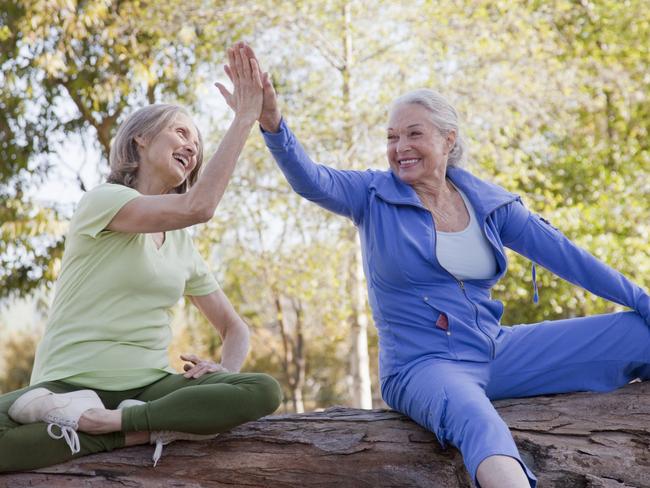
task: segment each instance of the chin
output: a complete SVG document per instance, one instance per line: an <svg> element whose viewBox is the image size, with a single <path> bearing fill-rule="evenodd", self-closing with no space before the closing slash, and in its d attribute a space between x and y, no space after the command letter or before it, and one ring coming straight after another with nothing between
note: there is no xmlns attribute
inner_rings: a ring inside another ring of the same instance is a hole
<svg viewBox="0 0 650 488"><path fill-rule="evenodd" d="M399 171L395 172L394 170L394 173L399 179L405 183L410 185L417 182L418 178L418 175L413 173L408 172L399 174L401 173Z"/></svg>

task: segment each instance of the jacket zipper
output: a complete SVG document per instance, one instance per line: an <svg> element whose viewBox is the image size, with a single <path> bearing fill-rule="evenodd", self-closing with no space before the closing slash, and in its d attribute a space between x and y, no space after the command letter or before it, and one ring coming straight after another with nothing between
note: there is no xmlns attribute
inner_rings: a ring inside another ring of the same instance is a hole
<svg viewBox="0 0 650 488"><path fill-rule="evenodd" d="M435 222L430 212L432 224L432 230L434 237L434 243L433 254L435 259L439 265L452 279L456 281L466 299L472 306L475 312L475 322L479 331L485 335L490 345L491 360L495 358L495 352L496 348L493 340L487 332L480 326L478 309L475 303L469 298L463 281L458 279L443 266L440 263L435 252L435 241L437 241ZM448 335L451 335L451 329L448 330Z"/></svg>
<svg viewBox="0 0 650 488"><path fill-rule="evenodd" d="M478 330L485 335L490 345L491 353L491 359L495 359L496 353L496 347L494 341L479 324L478 315L479 315L477 305L468 297L463 281L459 280L441 265L437 258L434 244L433 254L435 259L443 270L448 274L457 282L463 293L466 299L473 307L475 311L475 320ZM420 208L428 212L430 216L432 224L432 230L435 240L437 240L435 222L431 213L427 208L420 204L414 203L406 203L380 197L385 201L394 205L408 205ZM517 199L512 199L499 205L486 214L487 215L515 201ZM497 248L485 231L483 228L483 232L486 238L493 248ZM447 335L451 335L450 323L448 325ZM485 219L483 222L483 227L485 227Z"/></svg>
<svg viewBox="0 0 650 488"><path fill-rule="evenodd" d="M449 273L458 283L467 301L471 303L475 311L475 320L477 327L487 338L490 344L491 350L491 359L495 359L495 351L496 347L492 338L479 324L479 316L478 309L475 303L470 299L468 295L463 281L458 279Z"/></svg>

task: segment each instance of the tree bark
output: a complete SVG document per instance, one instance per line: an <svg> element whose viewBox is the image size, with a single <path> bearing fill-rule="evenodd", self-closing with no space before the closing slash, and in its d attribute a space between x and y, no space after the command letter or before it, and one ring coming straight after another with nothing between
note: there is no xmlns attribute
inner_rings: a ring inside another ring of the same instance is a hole
<svg viewBox="0 0 650 488"><path fill-rule="evenodd" d="M33 472L0 476L0 486L23 487L192 487L315 487L360 488L393 487L467 488L471 485L459 453L453 448L442 450L434 436L396 412L384 410L360 410L337 407L322 412L272 416L241 426L208 442L177 442L167 446L157 468L153 468L151 462L152 446L140 446L85 457L60 465ZM510 427L524 459L538 477L540 488L650 488L650 382L627 385L614 393L582 393L500 401L495 404Z"/></svg>

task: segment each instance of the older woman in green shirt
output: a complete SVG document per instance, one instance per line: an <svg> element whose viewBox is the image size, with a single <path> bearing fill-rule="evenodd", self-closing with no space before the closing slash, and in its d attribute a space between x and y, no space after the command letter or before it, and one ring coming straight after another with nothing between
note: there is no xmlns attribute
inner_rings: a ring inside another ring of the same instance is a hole
<svg viewBox="0 0 650 488"><path fill-rule="evenodd" d="M152 105L136 111L121 125L111 148L109 181L84 194L72 219L54 299L44 336L38 347L30 387L0 396L0 472L27 470L64 462L74 457L149 442L156 444L154 462L158 461L163 445L177 439L201 440L273 412L282 400L279 384L266 374L238 374L249 348L249 333L194 247L186 227L211 219L223 194L246 139L262 108L262 81L258 65L243 54L243 43L228 51L231 67L226 69L235 86L232 94L221 84L216 85L236 115L220 145L198 178L202 163L202 141L197 128L184 110L172 105ZM170 310L181 297L187 295L223 337L222 362L204 361L193 355L181 356L186 362L184 374L178 374L168 365L167 350L171 340Z"/></svg>

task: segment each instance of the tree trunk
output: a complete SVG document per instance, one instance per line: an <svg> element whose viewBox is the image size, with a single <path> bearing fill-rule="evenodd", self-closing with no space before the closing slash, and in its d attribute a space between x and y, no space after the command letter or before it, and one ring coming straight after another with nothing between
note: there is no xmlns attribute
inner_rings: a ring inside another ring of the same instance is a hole
<svg viewBox="0 0 650 488"><path fill-rule="evenodd" d="M296 348L290 330L289 330L282 304L282 298L280 293L273 285L271 290L276 313L276 319L279 326L282 339L283 353L282 361L283 373L285 377L285 382L290 391L291 402L294 412L303 413L304 409L302 394L302 385L297 383L298 376L296 370L300 365L296 364L295 351Z"/></svg>
<svg viewBox="0 0 650 488"><path fill-rule="evenodd" d="M351 281L350 292L353 296L352 303L353 307L350 328L350 360L349 369L351 378L350 385L350 395L353 406L365 409L371 409L373 405L370 374L367 332L368 328L368 318L366 310L366 303L367 299L360 246L358 241L352 252L354 258L349 272ZM355 231L354 240L358 240Z"/></svg>
<svg viewBox="0 0 650 488"><path fill-rule="evenodd" d="M352 244L351 249L351 265L349 271L349 292L351 300L350 331L350 343L349 384L350 398L353 406L365 409L372 409L372 400L367 333L368 319L366 308L367 298L363 273L360 248L356 229L350 226L347 236ZM343 107L342 116L344 124L345 150L346 159L354 156L355 137L353 120L352 91L351 71L354 63L352 45L352 28L351 3L346 1L341 4L342 25L341 42L343 57L343 62L340 68L342 79L342 99Z"/></svg>
<svg viewBox="0 0 650 488"><path fill-rule="evenodd" d="M459 453L453 448L442 450L434 436L398 413L385 410L359 410L334 407L323 412L273 416L241 426L208 442L177 442L167 446L157 468L153 468L151 462L152 446L140 446L84 457L68 463L33 472L0 476L0 486L23 487L192 487L271 487L275 488L304 487L372 488L383 487L469 488L471 484ZM582 393L500 401L495 404L510 427L524 459L538 477L540 488L650 488L650 381L629 386L608 394Z"/></svg>
<svg viewBox="0 0 650 488"><path fill-rule="evenodd" d="M303 389L306 376L306 365L307 367L306 356L303 323L304 316L302 306L298 298L293 298L292 303L295 313L295 348L293 356L294 360L294 364L293 383L292 390L294 397L294 409L296 413L304 413Z"/></svg>

